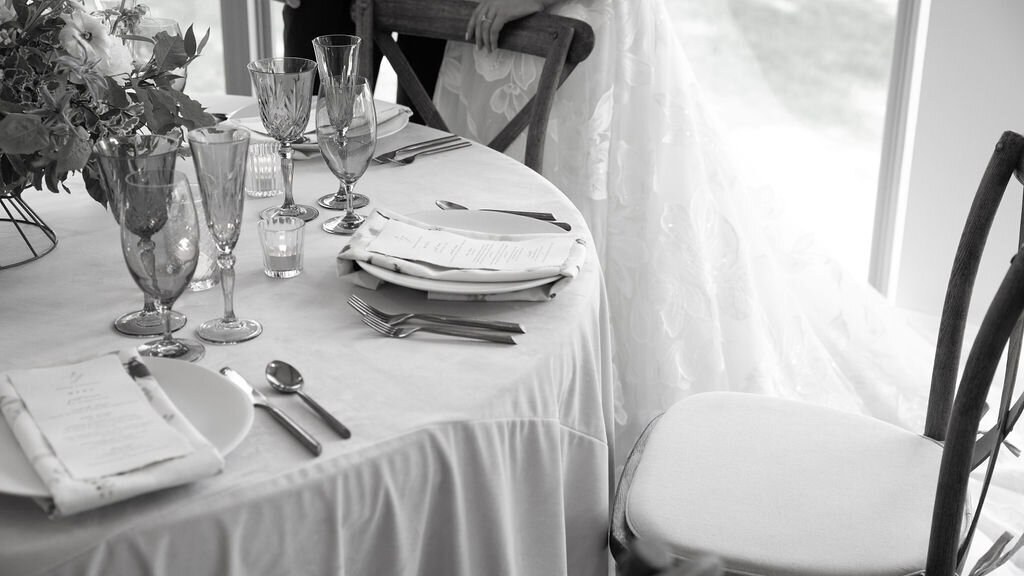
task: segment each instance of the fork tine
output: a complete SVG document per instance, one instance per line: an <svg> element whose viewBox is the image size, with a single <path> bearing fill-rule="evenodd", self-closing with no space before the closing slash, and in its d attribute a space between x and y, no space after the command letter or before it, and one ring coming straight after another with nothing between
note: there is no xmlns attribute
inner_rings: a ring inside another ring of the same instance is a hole
<svg viewBox="0 0 1024 576"><path fill-rule="evenodd" d="M370 316L375 318L386 324L388 323L388 319L384 313L370 305L364 301L353 295L350 299L349 304L364 316Z"/></svg>
<svg viewBox="0 0 1024 576"><path fill-rule="evenodd" d="M385 324L382 323L374 317L368 316L361 316L362 322L380 334L387 336L393 336L394 334L392 329Z"/></svg>
<svg viewBox="0 0 1024 576"><path fill-rule="evenodd" d="M365 302L360 299L357 296L353 295L349 297L347 302L349 305L359 312L364 316L370 313L366 306Z"/></svg>

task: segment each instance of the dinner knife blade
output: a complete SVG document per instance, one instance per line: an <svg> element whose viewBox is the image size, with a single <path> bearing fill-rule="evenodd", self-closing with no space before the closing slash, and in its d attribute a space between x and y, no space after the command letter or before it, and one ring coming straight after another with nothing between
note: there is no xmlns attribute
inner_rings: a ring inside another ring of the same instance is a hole
<svg viewBox="0 0 1024 576"><path fill-rule="evenodd" d="M244 377L232 368L226 366L218 370L222 375L245 392L251 396L254 406L263 408L310 451L316 456L320 455L322 448L321 444L298 424L283 412L271 405L266 396L260 391L249 384Z"/></svg>

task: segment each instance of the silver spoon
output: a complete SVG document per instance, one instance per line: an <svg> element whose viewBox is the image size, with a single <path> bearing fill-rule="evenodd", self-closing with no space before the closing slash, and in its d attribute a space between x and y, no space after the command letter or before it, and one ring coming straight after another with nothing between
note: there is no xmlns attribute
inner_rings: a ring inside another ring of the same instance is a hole
<svg viewBox="0 0 1024 576"><path fill-rule="evenodd" d="M319 415L345 440L352 435L348 428L302 390L304 379L298 370L286 362L278 360L272 360L266 367L266 377L272 388L283 393L296 393L303 400Z"/></svg>
<svg viewBox="0 0 1024 576"><path fill-rule="evenodd" d="M554 215L550 213L509 210L489 209L483 209L483 211L489 211L507 213L532 218L545 221L555 221ZM436 200L435 204L443 210L468 210L469 208L463 205L453 202L445 200Z"/></svg>
<svg viewBox="0 0 1024 576"><path fill-rule="evenodd" d="M571 231L571 225L565 222L554 221L554 216L549 213L506 210L494 209L480 209L481 211L490 212L496 212L516 215L544 221L549 224L559 227L567 231ZM443 210L468 210L468 207L456 203L444 200L437 200L434 204Z"/></svg>

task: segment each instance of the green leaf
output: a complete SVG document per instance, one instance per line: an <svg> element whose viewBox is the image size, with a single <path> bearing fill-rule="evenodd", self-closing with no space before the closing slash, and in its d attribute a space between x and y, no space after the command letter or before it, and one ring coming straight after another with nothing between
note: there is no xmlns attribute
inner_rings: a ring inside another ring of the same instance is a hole
<svg viewBox="0 0 1024 576"><path fill-rule="evenodd" d="M162 31L157 33L154 39L156 44L153 50L152 62L154 67L158 70L163 71L168 71L183 67L187 65L189 58L186 53L184 40L178 36L172 36Z"/></svg>
<svg viewBox="0 0 1024 576"><path fill-rule="evenodd" d="M145 107L143 115L147 126L153 133L163 134L175 127L176 101L173 94L176 91L158 88L136 87L136 94Z"/></svg>
<svg viewBox="0 0 1024 576"><path fill-rule="evenodd" d="M90 142L86 140L81 139L78 133L72 133L65 144L59 152L55 168L58 172L63 173L80 170L84 167L90 156L91 152Z"/></svg>
<svg viewBox="0 0 1024 576"><path fill-rule="evenodd" d="M197 46L193 26L190 24L185 33L184 42L184 48L187 56L191 58L195 56Z"/></svg>
<svg viewBox="0 0 1024 576"><path fill-rule="evenodd" d="M126 108L130 105L130 101L126 92L122 84L113 79L108 77L107 79L107 104L113 108L122 109Z"/></svg>
<svg viewBox="0 0 1024 576"><path fill-rule="evenodd" d="M0 120L0 151L10 154L32 154L48 146L50 131L45 127L37 116L26 114L12 113Z"/></svg>
<svg viewBox="0 0 1024 576"><path fill-rule="evenodd" d="M102 184L98 176L98 172L95 166L96 160L92 159L82 173L82 177L90 197L103 206L107 208L107 196L105 187Z"/></svg>
<svg viewBox="0 0 1024 576"><path fill-rule="evenodd" d="M195 53L197 55L201 54L209 38L210 34L210 30L209 27L200 42Z"/></svg>
<svg viewBox="0 0 1024 576"><path fill-rule="evenodd" d="M179 120L180 124L189 130L208 126L212 126L217 123L216 118L206 112L202 105L185 94L180 92L174 92L178 106Z"/></svg>

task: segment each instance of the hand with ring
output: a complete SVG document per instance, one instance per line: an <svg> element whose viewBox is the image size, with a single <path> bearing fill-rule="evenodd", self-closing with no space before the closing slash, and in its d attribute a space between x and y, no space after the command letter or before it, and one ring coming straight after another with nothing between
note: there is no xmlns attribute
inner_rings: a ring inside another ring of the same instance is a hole
<svg viewBox="0 0 1024 576"><path fill-rule="evenodd" d="M497 48L500 31L506 23L540 11L561 0L481 0L468 21L465 37L466 41L473 41L478 49L484 49L490 52Z"/></svg>

